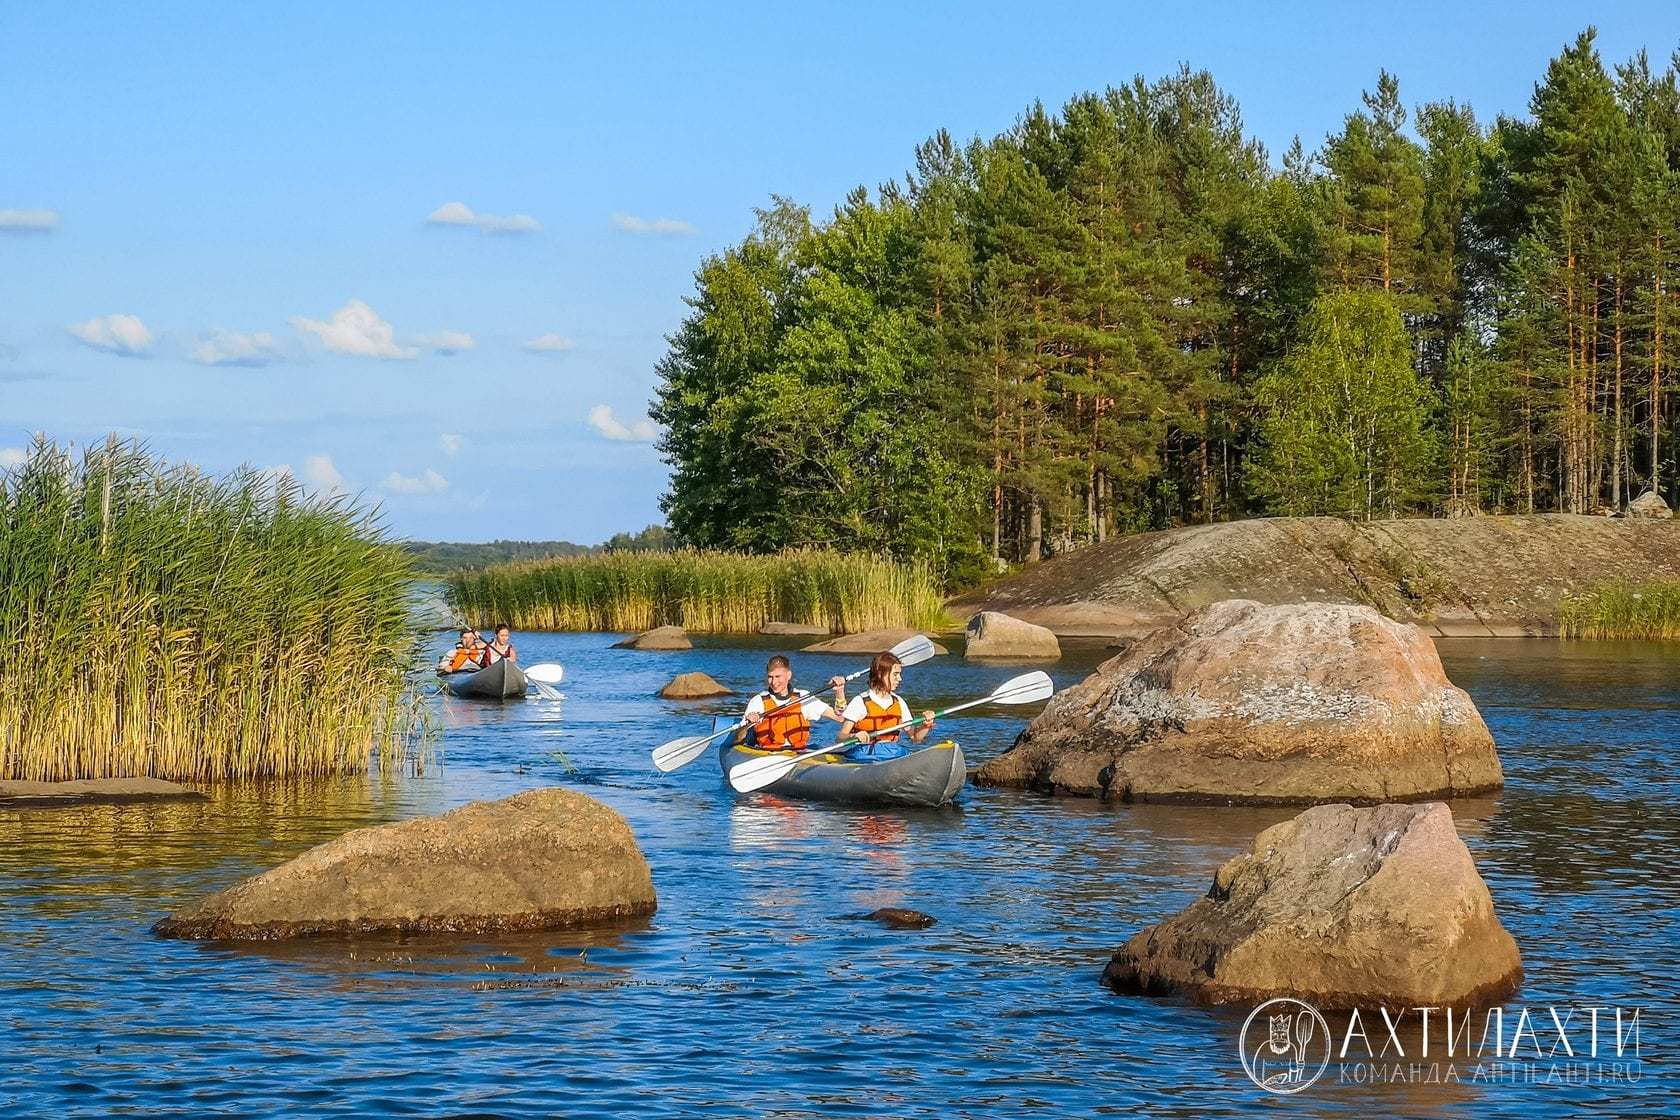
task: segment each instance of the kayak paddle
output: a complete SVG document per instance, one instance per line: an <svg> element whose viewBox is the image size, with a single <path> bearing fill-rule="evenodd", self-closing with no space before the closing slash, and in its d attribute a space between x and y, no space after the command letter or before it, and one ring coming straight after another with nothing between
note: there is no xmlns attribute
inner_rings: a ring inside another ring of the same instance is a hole
<svg viewBox="0 0 1680 1120"><path fill-rule="evenodd" d="M730 784L740 793L750 792L772 784L788 774L799 764L814 757L842 750L862 742L853 737L819 749L800 752L788 752L754 758L734 767L729 774ZM937 718L988 703L1011 705L1027 704L1047 699L1054 693L1054 685L1048 674L1042 671L1035 671L1011 679L1000 685L989 695L933 713ZM881 730L875 737L897 730L906 730L926 721L924 716Z"/></svg>
<svg viewBox="0 0 1680 1120"><path fill-rule="evenodd" d="M724 736L750 726L743 720L710 735L679 738L663 744L650 752L653 765L662 772L672 772L690 763L705 753L708 746ZM906 666L919 664L936 655L933 643L926 636L917 634L897 644L890 651ZM831 691L833 686L809 696L792 698L765 713L767 715L793 705L796 699L800 703ZM844 679L849 682L867 674L868 668L847 675Z"/></svg>
<svg viewBox="0 0 1680 1120"><path fill-rule="evenodd" d="M522 669L528 680L548 685L558 685L563 680L563 667L557 663L538 663Z"/></svg>

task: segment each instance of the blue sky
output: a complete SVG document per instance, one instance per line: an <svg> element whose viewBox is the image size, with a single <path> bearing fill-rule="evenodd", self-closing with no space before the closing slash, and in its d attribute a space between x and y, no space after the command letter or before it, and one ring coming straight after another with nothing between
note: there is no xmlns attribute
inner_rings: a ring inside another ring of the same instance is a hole
<svg viewBox="0 0 1680 1120"><path fill-rule="evenodd" d="M1210 69L1276 157L1298 132L1311 149L1353 109L1381 66L1398 73L1407 105L1450 96L1471 103L1482 118L1522 112L1548 58L1590 20L1610 64L1645 46L1660 65L1680 42L1680 4L1361 4L1287 4L789 5L134 5L3 5L0 18L0 462L38 430L80 444L114 430L211 469L284 466L313 486L341 486L378 502L400 534L458 540L516 537L592 541L655 521L666 476L645 415L659 359L701 258L739 239L772 191L827 211L852 187L902 175L914 145L942 126L962 138L1005 130L1026 106L1189 64Z"/></svg>

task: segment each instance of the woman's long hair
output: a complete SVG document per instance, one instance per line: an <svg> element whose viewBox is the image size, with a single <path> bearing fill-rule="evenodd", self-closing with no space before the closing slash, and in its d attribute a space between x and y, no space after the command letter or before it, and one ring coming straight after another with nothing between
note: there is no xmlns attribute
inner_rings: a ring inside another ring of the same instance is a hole
<svg viewBox="0 0 1680 1120"><path fill-rule="evenodd" d="M869 671L869 681L870 687L880 693L887 694L891 692L889 682L891 669L902 664L899 658L891 652L882 652L875 657L871 663Z"/></svg>

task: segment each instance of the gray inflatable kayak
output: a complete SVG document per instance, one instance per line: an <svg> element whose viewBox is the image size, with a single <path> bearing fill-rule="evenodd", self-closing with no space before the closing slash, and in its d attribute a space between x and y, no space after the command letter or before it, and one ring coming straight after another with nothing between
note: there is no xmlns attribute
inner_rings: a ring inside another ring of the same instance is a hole
<svg viewBox="0 0 1680 1120"><path fill-rule="evenodd" d="M789 774L763 789L767 792L784 797L835 803L865 805L936 806L952 801L966 782L965 756L955 741L946 741L910 752L902 757L878 762L851 762L834 755L822 755L796 765ZM719 753L721 767L726 778L731 768L748 760L774 753L746 747L726 745Z"/></svg>
<svg viewBox="0 0 1680 1120"><path fill-rule="evenodd" d="M478 671L439 675L440 682L447 691L458 697L492 699L511 699L526 696L527 682L524 672L515 664L504 659Z"/></svg>

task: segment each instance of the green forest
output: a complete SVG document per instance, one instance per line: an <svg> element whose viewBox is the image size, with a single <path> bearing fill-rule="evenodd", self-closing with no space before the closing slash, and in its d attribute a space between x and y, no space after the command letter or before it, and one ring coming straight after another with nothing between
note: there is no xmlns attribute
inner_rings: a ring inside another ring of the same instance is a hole
<svg viewBox="0 0 1680 1120"><path fill-rule="evenodd" d="M804 544L878 551L931 566L949 586L1116 534L1267 514L1326 514L1358 518L1618 509L1647 489L1670 494L1676 466L1670 383L1677 306L1667 279L1680 248L1680 56L1655 69L1645 54L1607 68L1588 29L1547 64L1523 118L1485 120L1454 100L1407 107L1398 78L1382 71L1340 129L1311 150L1299 140L1274 163L1210 73L1191 69L1076 97L1056 111L1034 104L1006 134L961 144L942 130L918 147L904 179L853 191L826 221L777 196L743 242L701 262L686 316L661 363L653 409L674 476L663 502L672 534L685 545L763 551Z"/></svg>

